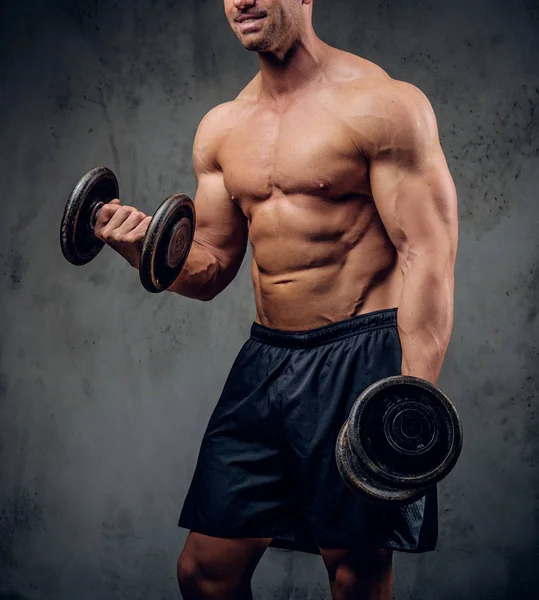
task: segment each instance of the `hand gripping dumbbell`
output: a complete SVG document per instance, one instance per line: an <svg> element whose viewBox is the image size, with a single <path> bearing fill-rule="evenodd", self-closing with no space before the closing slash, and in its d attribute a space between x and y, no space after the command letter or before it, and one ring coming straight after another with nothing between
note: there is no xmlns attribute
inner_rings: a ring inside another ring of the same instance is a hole
<svg viewBox="0 0 539 600"><path fill-rule="evenodd" d="M169 197L161 204L153 216L143 240L139 268L140 280L147 291L157 293L168 289L179 275L187 258L193 240L196 221L193 202L184 194L177 194ZM87 172L77 183L67 202L61 224L60 238L63 255L73 265L83 265L91 261L103 249L104 243L93 234L101 206L119 197L119 187L116 177L112 171L105 167L98 167Z"/></svg>
<svg viewBox="0 0 539 600"><path fill-rule="evenodd" d="M408 376L395 376L380 380L366 389L355 402L348 418L341 429L336 442L336 458L339 471L346 484L362 498L375 503L391 505L411 503L425 495L430 487L445 477L455 465L462 449L462 426L456 410L449 398L435 386L425 380Z"/></svg>

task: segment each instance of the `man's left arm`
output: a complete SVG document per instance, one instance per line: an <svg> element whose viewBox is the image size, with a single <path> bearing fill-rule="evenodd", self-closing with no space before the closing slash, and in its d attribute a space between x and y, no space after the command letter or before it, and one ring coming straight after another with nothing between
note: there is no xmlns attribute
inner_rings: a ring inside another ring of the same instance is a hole
<svg viewBox="0 0 539 600"><path fill-rule="evenodd" d="M440 145L436 120L429 102L418 89L407 84L395 83L394 93L387 96L382 119L369 157L371 187L374 200L389 237L396 249L403 280L398 312L398 328L402 349L402 374L416 376L436 384L450 339L453 321L454 275L458 233L458 218L456 190Z"/></svg>

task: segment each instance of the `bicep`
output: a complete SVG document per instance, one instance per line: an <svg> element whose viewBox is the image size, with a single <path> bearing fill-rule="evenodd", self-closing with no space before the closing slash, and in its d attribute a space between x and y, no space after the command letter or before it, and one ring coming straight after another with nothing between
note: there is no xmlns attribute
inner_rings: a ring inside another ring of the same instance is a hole
<svg viewBox="0 0 539 600"><path fill-rule="evenodd" d="M234 277L243 259L247 245L248 233L247 221L241 210L232 200L225 186L223 173L218 164L217 155L222 142L222 132L229 127L232 112L231 103L226 103L215 108L206 115L200 124L195 137L193 149L193 165L197 183L197 190L194 201L196 213L196 225L194 241L207 250L218 260L220 267L230 278Z"/></svg>
<svg viewBox="0 0 539 600"><path fill-rule="evenodd" d="M216 257L223 269L237 270L242 262L245 253L247 242L247 224L246 219L237 205L233 202L228 194L224 184L222 171L215 169L197 174L198 186L194 201L196 214L195 242L207 249Z"/></svg>

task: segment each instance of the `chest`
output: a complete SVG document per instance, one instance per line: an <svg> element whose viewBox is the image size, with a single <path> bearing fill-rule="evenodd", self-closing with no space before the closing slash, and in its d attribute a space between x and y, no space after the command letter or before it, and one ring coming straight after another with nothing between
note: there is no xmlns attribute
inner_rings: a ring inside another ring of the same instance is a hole
<svg viewBox="0 0 539 600"><path fill-rule="evenodd" d="M368 179L368 166L353 141L352 134L345 122L322 106L304 105L299 102L285 110L278 111L267 108L253 109L229 133L221 148L220 162L227 191L248 215L251 205L265 200L277 194L317 196L335 200L351 194L368 194L370 189Z"/></svg>

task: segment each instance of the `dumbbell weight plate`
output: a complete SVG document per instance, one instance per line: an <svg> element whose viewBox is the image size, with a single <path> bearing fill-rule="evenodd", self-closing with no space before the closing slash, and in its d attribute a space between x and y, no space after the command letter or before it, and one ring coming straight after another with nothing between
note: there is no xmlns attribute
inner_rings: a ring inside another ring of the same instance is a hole
<svg viewBox="0 0 539 600"><path fill-rule="evenodd" d="M335 448L337 466L341 476L350 489L357 495L369 502L380 504L402 505L414 502L424 495L425 490L421 489L416 490L402 489L396 486L381 483L373 479L362 467L360 462L355 455L351 446L348 428L350 422L346 421L340 431Z"/></svg>
<svg viewBox="0 0 539 600"><path fill-rule="evenodd" d="M178 276L182 269L192 244L196 222L194 205L190 198L183 194L179 194L168 197L158 208L151 221L144 239L141 253L139 273L141 281L146 290L153 293L161 292L169 288Z"/></svg>
<svg viewBox="0 0 539 600"><path fill-rule="evenodd" d="M117 180L113 172L105 167L97 167L87 172L79 181L73 190L67 202L61 223L60 238L62 253L69 262L75 265L84 265L91 261L103 249L104 243L95 236L93 232L92 214L99 203L107 203L119 196L119 188Z"/></svg>
<svg viewBox="0 0 539 600"><path fill-rule="evenodd" d="M456 463L462 447L462 427L457 413L451 401L435 386L421 379L405 376L397 376L384 379L372 385L362 393L352 408L348 422L348 434L352 452L363 470L380 486L387 485L401 489L422 489L436 483L446 476Z"/></svg>

